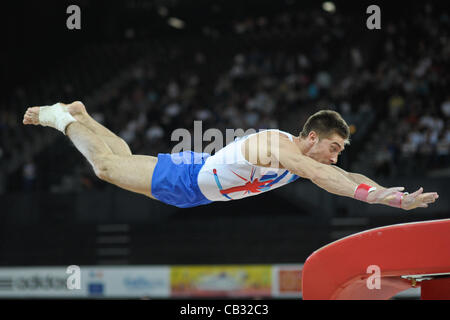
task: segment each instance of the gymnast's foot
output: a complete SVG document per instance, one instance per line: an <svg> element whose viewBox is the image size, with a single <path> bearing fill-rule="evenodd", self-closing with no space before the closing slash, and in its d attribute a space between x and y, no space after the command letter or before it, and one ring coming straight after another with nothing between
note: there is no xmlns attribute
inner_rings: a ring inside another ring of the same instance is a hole
<svg viewBox="0 0 450 320"><path fill-rule="evenodd" d="M57 129L65 134L65 130L67 126L71 123L77 121L66 109L65 104L57 103L51 106L33 107L28 108L24 115L23 124L28 125L35 125L48 126Z"/></svg>
<svg viewBox="0 0 450 320"><path fill-rule="evenodd" d="M68 112L78 121L83 122L88 115L88 114L85 107L83 103L79 101L76 101L70 104L65 105L63 105Z"/></svg>

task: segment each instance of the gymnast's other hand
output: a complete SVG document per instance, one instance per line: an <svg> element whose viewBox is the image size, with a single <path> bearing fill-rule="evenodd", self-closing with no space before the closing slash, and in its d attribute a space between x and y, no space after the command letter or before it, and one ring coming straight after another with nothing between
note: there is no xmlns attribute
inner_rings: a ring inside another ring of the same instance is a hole
<svg viewBox="0 0 450 320"><path fill-rule="evenodd" d="M405 210L409 210L417 208L426 208L428 207L430 203L434 203L439 197L438 193L436 192L423 193L423 188L421 187L415 192L411 194L405 194L402 199L401 208Z"/></svg>

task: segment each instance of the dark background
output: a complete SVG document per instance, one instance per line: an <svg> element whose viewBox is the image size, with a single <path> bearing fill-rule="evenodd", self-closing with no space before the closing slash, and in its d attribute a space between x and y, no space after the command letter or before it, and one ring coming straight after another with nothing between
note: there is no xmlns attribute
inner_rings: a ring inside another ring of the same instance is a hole
<svg viewBox="0 0 450 320"><path fill-rule="evenodd" d="M449 117L442 106L449 98L449 13L444 1L393 2L335 1L336 13L324 12L319 1L175 1L86 1L16 1L2 4L1 46L0 145L0 264L4 266L27 265L262 263L303 262L314 250L343 236L371 228L396 223L447 218L449 210L446 186L449 181L448 133ZM179 127L193 129L193 122L205 109L211 113L202 127L234 128L239 125L250 127L249 123L232 122L253 113L246 103L266 87L258 82L267 75L275 84L266 91L275 108L255 112L262 120L252 127L264 128L273 119L271 125L297 135L309 114L323 108L331 108L340 112L357 129L338 165L349 171L365 174L384 186L405 186L410 193L420 187L440 194L439 201L428 208L407 212L392 208L364 204L332 195L303 180L275 191L235 202L218 203L191 209L177 209L119 189L98 180L86 162L65 137L50 129L21 126L22 116L27 106L80 100L112 130L128 139L133 153L155 155L159 152L171 152L170 132ZM183 92L192 77L197 80L192 98L167 97L167 88L175 81ZM372 3L381 7L382 30L368 30L366 9ZM71 3L81 7L81 30L68 30L66 9ZM246 67L252 65L257 71L230 78L238 54L244 54ZM427 115L442 125L435 142L426 141L426 132L434 130L420 121ZM322 70L333 80L315 95L313 85ZM414 152L407 154L405 145L410 134L417 131L420 137ZM185 20L186 28L179 30L167 25L168 16ZM164 112L173 103L181 104L181 111L172 119ZM149 140L146 129L151 125L163 132L163 136ZM143 125L131 133L126 126L137 118L145 120ZM222 77L229 78L230 85L223 91L217 89ZM428 58L431 62L422 74L414 72ZM122 239L114 244L100 240L112 235ZM308 66L298 66L300 54L307 56ZM233 104L238 116L226 117ZM162 6L169 12L166 17L157 13ZM437 141L444 143L441 154L437 154ZM264 58L272 62L271 67L264 68ZM259 17L266 17L266 24L258 25ZM289 88L289 76L298 80ZM288 89L276 86L285 82ZM236 32L239 26L247 31Z"/></svg>

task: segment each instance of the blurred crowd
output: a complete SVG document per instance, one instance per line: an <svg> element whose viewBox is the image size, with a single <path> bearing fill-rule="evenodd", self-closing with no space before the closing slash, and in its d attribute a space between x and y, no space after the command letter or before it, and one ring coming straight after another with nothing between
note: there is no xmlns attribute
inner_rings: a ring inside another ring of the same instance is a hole
<svg viewBox="0 0 450 320"><path fill-rule="evenodd" d="M430 172L435 169L449 168L450 164L450 97L448 89L450 85L448 70L450 70L450 43L449 38L450 16L446 13L435 10L431 4L426 4L421 12L417 12L413 17L406 17L395 23L388 23L382 45L382 53L378 64L374 72L378 89L384 93L386 98L384 111L385 115L378 131L380 140L375 158L375 173L379 175L407 175Z"/></svg>
<svg viewBox="0 0 450 320"><path fill-rule="evenodd" d="M19 85L8 95L2 95L0 102L0 194L8 191L33 190L36 186L34 182L39 173L43 173L42 163L37 160L42 151L46 149L58 135L54 130L37 130L32 126L26 126L22 124L23 115L27 107L38 105L50 105L59 101L66 102L74 100L74 97L91 97L100 89L105 90L104 84L121 75L121 70L129 65L130 61L135 61L141 54L141 45L130 43L125 46L117 43L102 43L81 48L76 54L55 64L39 76L39 81L29 83L24 79L23 84Z"/></svg>
<svg viewBox="0 0 450 320"><path fill-rule="evenodd" d="M169 151L178 141L172 141L171 134L177 128L193 129L195 120L201 120L203 132L210 128L256 129L279 128L297 135L308 116L320 109L333 109L341 113L361 139L354 147L356 152L366 156L348 158L349 168L360 168L377 176L409 175L420 169L422 173L450 166L450 123L449 66L450 50L448 14L434 10L430 3L412 16L383 21L383 31L367 40L367 30L355 28L353 17L322 11L288 11L265 17L250 17L232 22L223 29L204 28L202 34L175 39L159 39L149 44L135 45L132 39L116 45L108 60L95 53L85 60L91 62L91 68L80 66L71 72L76 76L69 79L62 76L51 78L32 89L18 89L12 99L14 108L2 108L0 115L0 159L3 176L3 191L8 190L7 177L21 175L22 190L34 190L36 177L45 169L41 164L56 146L39 149L34 140L48 130L24 128L21 124L23 106L43 102L79 100L95 92L95 98L85 100L88 112L98 121L123 138L130 146L133 153L154 155ZM94 187L96 179L87 162L80 162L73 149L67 158L73 158L70 169L63 163L65 175L48 183L68 191ZM18 161L13 155L24 155L21 166L6 172L7 162ZM95 73L99 82L87 81ZM36 152L30 154L30 145L35 145ZM118 76L126 68L128 76ZM40 189L49 189L51 185L41 185ZM91 46L90 51L95 52L97 48ZM126 59L135 63L125 64Z"/></svg>

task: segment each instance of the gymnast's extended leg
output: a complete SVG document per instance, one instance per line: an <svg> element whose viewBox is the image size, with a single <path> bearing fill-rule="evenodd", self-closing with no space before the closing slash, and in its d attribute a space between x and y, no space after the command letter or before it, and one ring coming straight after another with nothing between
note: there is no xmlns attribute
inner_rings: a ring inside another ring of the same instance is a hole
<svg viewBox="0 0 450 320"><path fill-rule="evenodd" d="M90 129L81 122L77 120L68 124L65 128L65 133L92 166L97 176L101 179L127 190L145 195L155 199L151 193L151 184L153 172L158 158L152 156L138 155L126 154L128 155L114 154L112 150L119 150L113 146L118 140L113 141L114 137L110 137L111 147ZM24 124L40 125L40 107L32 107L27 110L24 117ZM96 130L102 130L97 126Z"/></svg>
<svg viewBox="0 0 450 320"><path fill-rule="evenodd" d="M103 140L110 148L113 154L120 155L133 155L129 147L126 142L111 131L93 119L88 113L83 103L79 101L76 101L70 104L63 104L68 112L79 122L86 126L89 129Z"/></svg>

